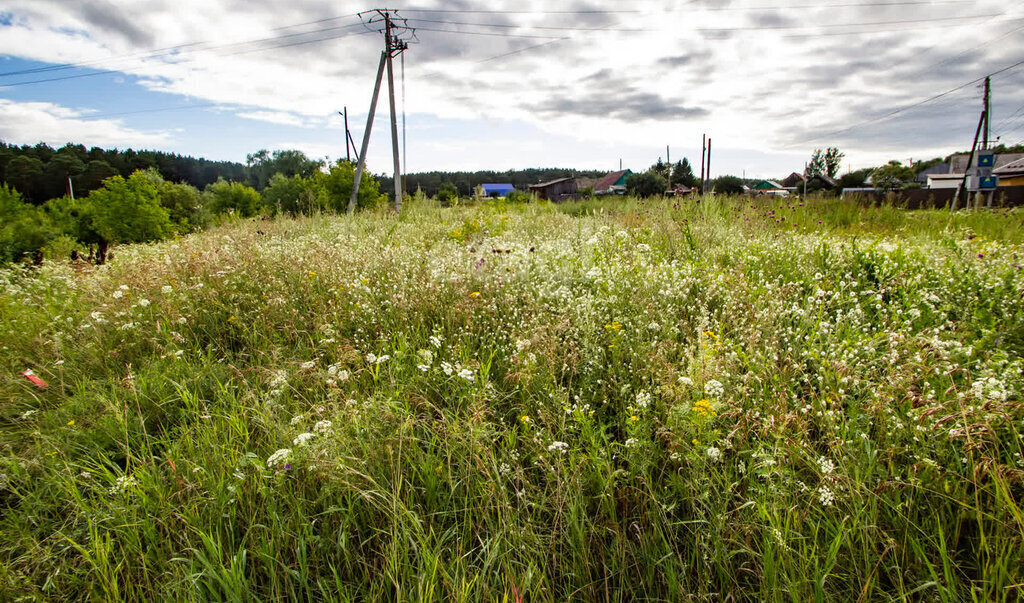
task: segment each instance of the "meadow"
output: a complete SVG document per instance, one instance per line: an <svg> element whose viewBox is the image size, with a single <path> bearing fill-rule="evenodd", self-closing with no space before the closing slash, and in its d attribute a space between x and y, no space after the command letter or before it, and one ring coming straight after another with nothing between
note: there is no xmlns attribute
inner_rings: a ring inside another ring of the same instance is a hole
<svg viewBox="0 0 1024 603"><path fill-rule="evenodd" d="M1024 411L1020 404L1024 381L1024 211L959 212L919 211L825 199L799 201L708 198L587 200L559 205L488 202L445 208L419 198L402 210L228 222L207 231L157 243L117 247L106 266L54 262L4 269L0 279L0 600L108 600L715 601L1018 600L1024 591ZM20 374L28 368L49 384L41 390Z"/></svg>

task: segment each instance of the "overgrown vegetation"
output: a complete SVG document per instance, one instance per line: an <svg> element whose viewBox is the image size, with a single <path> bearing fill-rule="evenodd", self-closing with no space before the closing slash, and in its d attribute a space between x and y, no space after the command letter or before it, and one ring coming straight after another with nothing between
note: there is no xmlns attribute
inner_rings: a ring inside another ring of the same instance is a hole
<svg viewBox="0 0 1024 603"><path fill-rule="evenodd" d="M61 261L3 271L0 301L0 598L136 600L888 600L1018 600L1024 577L1022 355L1022 212L910 212L831 199L794 203L718 198L510 204L495 199L446 209L419 197L402 211L233 222L172 241L127 246L108 265L76 270ZM50 384L40 391L19 374L29 367Z"/></svg>

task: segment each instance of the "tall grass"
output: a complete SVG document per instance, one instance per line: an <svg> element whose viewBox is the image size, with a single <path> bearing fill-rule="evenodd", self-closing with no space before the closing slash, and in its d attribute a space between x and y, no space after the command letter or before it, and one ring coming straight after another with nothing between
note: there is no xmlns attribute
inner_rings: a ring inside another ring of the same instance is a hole
<svg viewBox="0 0 1024 603"><path fill-rule="evenodd" d="M913 212L824 200L800 202L703 198L441 208L419 201L402 212L229 224L185 239L120 249L111 265L97 268L53 264L3 272L0 302L0 590L4 599L205 600L877 600L1017 600L1024 578L1022 361L1021 213ZM18 374L28 367L50 384L41 392Z"/></svg>

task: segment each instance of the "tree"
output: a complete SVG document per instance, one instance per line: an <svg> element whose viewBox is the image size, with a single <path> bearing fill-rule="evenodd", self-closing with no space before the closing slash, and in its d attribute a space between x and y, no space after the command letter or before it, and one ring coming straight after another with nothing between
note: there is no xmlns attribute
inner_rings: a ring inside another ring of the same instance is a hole
<svg viewBox="0 0 1024 603"><path fill-rule="evenodd" d="M443 204L447 205L459 197L459 192L456 186L451 182L446 180L441 184L437 194L437 199Z"/></svg>
<svg viewBox="0 0 1024 603"><path fill-rule="evenodd" d="M237 213L243 217L250 217L256 215L262 207L262 200L260 194L252 188L239 182L230 182L220 180L207 186L205 192L209 200L209 209L216 214L231 213Z"/></svg>
<svg viewBox="0 0 1024 603"><path fill-rule="evenodd" d="M899 161L893 160L886 165L878 168L873 171L871 177L875 188L882 190L899 190L907 187L907 185L915 181L916 175L912 167L907 166L903 166Z"/></svg>
<svg viewBox="0 0 1024 603"><path fill-rule="evenodd" d="M865 186L867 178L871 175L873 169L861 169L843 175L839 178L838 182L841 188L856 188Z"/></svg>
<svg viewBox="0 0 1024 603"><path fill-rule="evenodd" d="M355 172L355 165L345 160L339 160L327 174L318 173L318 180L322 183L327 208L338 213L346 212L350 197L353 189ZM361 179L359 192L357 198L357 208L362 209L367 209L387 201L387 196L380 193L378 180L365 170Z"/></svg>
<svg viewBox="0 0 1024 603"><path fill-rule="evenodd" d="M672 189L680 186L684 186L690 188L697 186L699 178L694 173L688 158L684 158L675 164L672 170L672 175L670 185Z"/></svg>
<svg viewBox="0 0 1024 603"><path fill-rule="evenodd" d="M24 202L18 192L5 185L0 185L0 263L18 261L27 256L32 257L36 264L42 262L42 248L51 240L57 236L57 230L51 223L46 215L38 208Z"/></svg>
<svg viewBox="0 0 1024 603"><path fill-rule="evenodd" d="M104 180L114 175L118 175L118 171L108 163L102 160L91 160L85 166L83 171L79 174L77 178L73 178L73 183L76 189L76 194L84 196L90 191L95 190L101 187Z"/></svg>
<svg viewBox="0 0 1024 603"><path fill-rule="evenodd" d="M303 152L296 150L280 150L270 153L264 149L247 156L247 167L246 172L249 183L259 191L267 186L274 175L280 173L287 177L297 176L310 177L320 169L322 162L309 159Z"/></svg>
<svg viewBox="0 0 1024 603"><path fill-rule="evenodd" d="M105 180L102 188L92 192L88 198L94 228L100 238L97 263L104 263L108 244L146 242L162 239L173 232L168 212L161 205L159 195L159 184L155 181L154 174L144 171L136 171L127 179L118 175Z"/></svg>
<svg viewBox="0 0 1024 603"><path fill-rule="evenodd" d="M176 231L180 233L186 233L193 232L206 226L209 221L209 214L204 202L203 196L197 188L188 184L163 181L159 186L159 193L161 205L168 211L169 217Z"/></svg>
<svg viewBox="0 0 1024 603"><path fill-rule="evenodd" d="M25 155L20 155L10 160L6 169L6 183L21 193L28 201L40 201L43 194L44 184L43 179L45 164L39 159Z"/></svg>
<svg viewBox="0 0 1024 603"><path fill-rule="evenodd" d="M626 179L625 184L628 193L638 197L647 197L661 195L666 191L668 185L666 179L652 170L647 172L630 174Z"/></svg>
<svg viewBox="0 0 1024 603"><path fill-rule="evenodd" d="M717 194L744 194L744 184L742 179L738 177L729 175L725 175L719 177L714 180L712 190Z"/></svg>
<svg viewBox="0 0 1024 603"><path fill-rule="evenodd" d="M272 213L285 212L295 215L300 214L311 214L321 207L322 187L315 178L298 175L286 176L280 172L272 176L267 187L262 192L263 203Z"/></svg>
<svg viewBox="0 0 1024 603"><path fill-rule="evenodd" d="M842 160L845 155L838 148L830 147L823 151L820 149L815 149L805 175L811 177L818 175L825 175L830 178L834 178L840 169Z"/></svg>

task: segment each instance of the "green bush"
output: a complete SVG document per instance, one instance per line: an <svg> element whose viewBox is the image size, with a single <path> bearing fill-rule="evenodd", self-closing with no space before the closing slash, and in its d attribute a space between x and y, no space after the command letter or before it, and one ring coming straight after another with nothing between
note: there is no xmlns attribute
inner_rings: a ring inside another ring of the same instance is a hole
<svg viewBox="0 0 1024 603"><path fill-rule="evenodd" d="M236 213L243 217L250 217L256 215L263 207L261 196L256 190L242 183L220 180L207 186L205 192L209 199L209 207L214 213L223 214L231 214Z"/></svg>
<svg viewBox="0 0 1024 603"><path fill-rule="evenodd" d="M315 176L323 188L327 208L338 213L343 213L347 210L353 187L355 172L355 166L350 162L340 159L330 170L327 174L320 173ZM387 196L380 193L378 181L368 172L364 170L361 179L357 202L357 209L369 209L387 201Z"/></svg>

